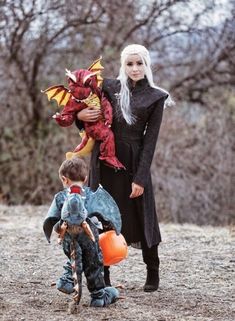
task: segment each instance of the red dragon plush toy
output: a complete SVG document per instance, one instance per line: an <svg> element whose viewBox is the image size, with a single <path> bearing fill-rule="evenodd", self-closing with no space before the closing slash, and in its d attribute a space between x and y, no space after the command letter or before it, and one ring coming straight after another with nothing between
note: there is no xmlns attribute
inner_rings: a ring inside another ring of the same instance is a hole
<svg viewBox="0 0 235 321"><path fill-rule="evenodd" d="M83 69L79 69L72 72L66 69L66 74L68 77L68 82L69 90L62 85L58 85L50 87L43 92L47 94L49 100L54 99L57 101L59 106L64 106L64 107L61 113L56 113L53 117L61 127L66 127L72 125L76 118L77 113L88 106L101 109L102 118L94 122L84 122L85 133L82 135L82 141L75 149L73 153L67 153L65 158L70 158L75 155L82 156L91 151L93 144L92 140L96 140L100 141L100 160L104 161L106 165L118 169L125 168L115 155L115 149L114 136L111 127L113 115L112 114L112 106L102 92L100 87L102 80L100 73L103 68L100 63L101 58L98 58L87 70Z"/></svg>

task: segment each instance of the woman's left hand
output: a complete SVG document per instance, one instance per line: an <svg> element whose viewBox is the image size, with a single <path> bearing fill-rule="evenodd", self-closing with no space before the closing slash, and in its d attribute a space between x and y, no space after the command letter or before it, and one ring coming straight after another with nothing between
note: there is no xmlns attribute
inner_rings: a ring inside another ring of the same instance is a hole
<svg viewBox="0 0 235 321"><path fill-rule="evenodd" d="M142 195L144 191L144 188L141 186L137 184L133 183L132 184L132 191L130 195L130 198L134 198L138 197Z"/></svg>

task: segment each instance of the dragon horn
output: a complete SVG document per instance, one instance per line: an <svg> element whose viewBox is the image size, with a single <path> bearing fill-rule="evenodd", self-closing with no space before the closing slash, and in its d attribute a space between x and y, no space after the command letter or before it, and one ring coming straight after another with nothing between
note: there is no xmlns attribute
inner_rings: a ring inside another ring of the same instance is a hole
<svg viewBox="0 0 235 321"><path fill-rule="evenodd" d="M67 76L74 82L76 82L76 77L70 70L66 69L65 68L66 73L64 74Z"/></svg>
<svg viewBox="0 0 235 321"><path fill-rule="evenodd" d="M99 73L99 71L95 71L97 72L93 72L88 75L85 77L84 76L83 83L84 85L87 80L88 79L93 76L96 75L100 74Z"/></svg>

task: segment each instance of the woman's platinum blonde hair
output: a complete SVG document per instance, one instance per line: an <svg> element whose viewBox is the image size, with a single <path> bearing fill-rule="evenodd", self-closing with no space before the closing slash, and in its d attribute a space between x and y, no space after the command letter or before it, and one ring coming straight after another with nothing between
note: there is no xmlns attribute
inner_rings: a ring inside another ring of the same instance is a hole
<svg viewBox="0 0 235 321"><path fill-rule="evenodd" d="M169 101L169 105L173 103L168 92L162 88L158 87L154 84L152 71L151 68L151 61L150 57L149 52L144 46L137 44L132 44L125 47L121 53L121 65L117 79L119 79L121 84L120 97L120 105L122 113L124 118L128 124L132 124L135 122L135 118L130 109L130 93L127 80L129 79L125 71L125 64L127 59L129 55L138 54L143 63L146 77L150 86L161 90L167 93L169 96L167 100ZM168 105L168 103L165 104Z"/></svg>

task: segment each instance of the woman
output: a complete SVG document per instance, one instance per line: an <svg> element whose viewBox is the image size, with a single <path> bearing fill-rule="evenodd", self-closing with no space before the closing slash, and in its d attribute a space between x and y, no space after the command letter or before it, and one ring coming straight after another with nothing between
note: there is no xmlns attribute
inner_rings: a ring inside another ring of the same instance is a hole
<svg viewBox="0 0 235 321"><path fill-rule="evenodd" d="M150 62L149 52L144 46L133 44L125 47L121 54L121 68L117 79L105 79L103 83L103 90L113 108L113 121L112 128L115 137L116 155L126 168L126 170L116 171L102 163L99 159L99 143L96 142L91 158L89 181L91 188L95 190L99 183L113 196L119 206L122 217L122 232L128 244L140 245L142 249L143 260L147 269L147 278L143 290L147 292L157 291L159 284L159 268L158 245L161 241L161 237L155 208L155 204L151 179L150 168L162 119L163 110L168 93L154 85ZM83 121L96 121L100 116L99 110L85 109L77 114L78 120ZM105 267L105 280L110 286L109 269Z"/></svg>

